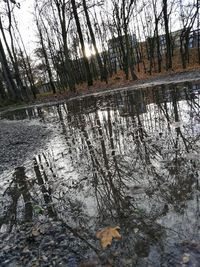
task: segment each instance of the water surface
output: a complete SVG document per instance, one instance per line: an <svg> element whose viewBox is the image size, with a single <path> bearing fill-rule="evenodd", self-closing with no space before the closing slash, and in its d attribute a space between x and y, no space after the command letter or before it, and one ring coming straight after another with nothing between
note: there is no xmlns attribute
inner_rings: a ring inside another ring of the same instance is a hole
<svg viewBox="0 0 200 267"><path fill-rule="evenodd" d="M118 92L80 98L60 104L24 109L3 114L4 119L25 122L29 121L48 128L51 132L51 137L43 137L43 143L31 151L20 166L5 169L0 176L1 187L0 192L1 207L0 216L0 224L7 224L9 228L26 221L46 220L50 218L64 222L74 228L81 230L81 234L92 244L100 249L99 243L95 236L96 231L107 226L121 226L122 241L113 241L112 246L108 249L114 256L114 266L184 266L185 259L187 266L200 266L200 219L199 188L200 116L200 101L199 96L200 84L185 83L180 85L161 86L136 90L123 90ZM84 255L92 255L90 246ZM76 263L78 267L78 258Z"/></svg>

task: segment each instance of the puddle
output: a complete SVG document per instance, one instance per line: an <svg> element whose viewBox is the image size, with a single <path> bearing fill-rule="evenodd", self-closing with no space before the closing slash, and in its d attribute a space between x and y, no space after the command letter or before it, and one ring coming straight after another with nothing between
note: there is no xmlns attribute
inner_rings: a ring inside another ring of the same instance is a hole
<svg viewBox="0 0 200 267"><path fill-rule="evenodd" d="M28 120L39 123L43 127L48 127L51 131L51 138L42 137L44 142L30 154L28 158L24 159L22 165L9 168L0 175L0 198L1 202L0 219L0 228L6 224L9 229L25 221L51 220L60 220L74 228L82 229L82 233L89 241L92 235L94 246L100 246L95 237L95 232L107 226L120 226L121 230L122 240L114 242L110 249L115 257L113 266L187 266L199 266L200 256L200 219L199 188L200 123L200 84L186 83L177 85L166 85L136 90L123 90L118 92L80 98L65 103L42 107L24 109L2 114L4 119L22 123Z"/></svg>

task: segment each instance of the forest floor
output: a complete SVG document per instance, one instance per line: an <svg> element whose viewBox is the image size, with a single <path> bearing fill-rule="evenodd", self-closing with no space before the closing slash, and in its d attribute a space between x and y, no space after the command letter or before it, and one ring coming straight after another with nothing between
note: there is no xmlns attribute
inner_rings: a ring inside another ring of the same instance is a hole
<svg viewBox="0 0 200 267"><path fill-rule="evenodd" d="M111 78L109 80L107 84L104 82L98 81L94 81L94 85L88 88L86 83L78 86L75 93L69 92L70 91L60 92L54 94L50 92L46 93L38 94L36 100L3 106L0 106L0 112L3 112L7 110L12 110L19 109L24 107L31 106L40 105L49 103L49 104L62 101L68 100L77 97L85 95L98 94L103 92L107 92L119 90L124 89L136 89L171 83L189 82L191 81L200 80L200 68L195 68L197 69L192 69L184 71L162 73L160 74L154 74L150 76L149 75L143 76L145 75L138 76L138 80L134 81L130 80L125 80L123 72L119 72Z"/></svg>
<svg viewBox="0 0 200 267"><path fill-rule="evenodd" d="M145 87L151 87L157 85L166 84L171 83L188 82L196 80L200 80L200 69L194 69L196 70L191 70L167 73L163 74L155 74L151 76L144 76L135 81L129 80L125 80L124 76L122 72L120 72L112 77L112 79L109 79L108 83L98 81L94 81L94 85L88 88L86 83L81 85L77 87L76 93L66 92L58 93L54 94L50 93L45 94L39 94L37 98L34 102L36 104L51 102L68 99L79 96L91 94L104 92L114 90L112 91L128 88L137 89Z"/></svg>

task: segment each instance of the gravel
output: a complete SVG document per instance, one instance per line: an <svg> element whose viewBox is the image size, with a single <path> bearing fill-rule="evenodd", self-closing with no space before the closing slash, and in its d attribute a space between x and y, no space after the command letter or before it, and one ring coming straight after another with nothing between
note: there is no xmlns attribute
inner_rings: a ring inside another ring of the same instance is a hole
<svg viewBox="0 0 200 267"><path fill-rule="evenodd" d="M21 166L25 160L30 159L34 152L43 145L46 139L51 132L47 126L43 125L37 121L27 121L29 120L16 121L0 120L0 160L1 158L0 165L0 173L14 167Z"/></svg>
<svg viewBox="0 0 200 267"><path fill-rule="evenodd" d="M15 229L10 233L4 233L0 234L0 267L9 267L24 266L28 267L37 266L47 267L56 266L67 266L74 267L79 265L87 256L85 252L88 251L86 244L81 240L74 236L74 234L67 229L65 225L58 221L51 221L35 225L32 223L27 223L18 227L19 228ZM94 252L90 251L90 255L95 254ZM36 232L36 227L37 229L37 235Z"/></svg>

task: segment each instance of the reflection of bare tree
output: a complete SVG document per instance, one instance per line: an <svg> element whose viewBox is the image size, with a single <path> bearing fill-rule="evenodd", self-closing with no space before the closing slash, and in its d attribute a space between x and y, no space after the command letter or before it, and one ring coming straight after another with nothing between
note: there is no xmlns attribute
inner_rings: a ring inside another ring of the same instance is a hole
<svg viewBox="0 0 200 267"><path fill-rule="evenodd" d="M11 229L12 227L16 222L17 220L17 210L18 202L20 201L20 197L22 196L25 207L24 216L25 221L31 221L32 219L33 213L31 199L31 195L29 191L30 187L30 183L28 180L28 178L25 173L25 168L23 167L17 167L14 172L13 177L13 179L3 195L7 194L7 196L9 196L11 202L7 210L3 221L10 224Z"/></svg>
<svg viewBox="0 0 200 267"><path fill-rule="evenodd" d="M192 209L188 203L192 203L194 211L194 221L198 219L199 213L199 202L195 190L198 190L198 161L195 157L199 151L199 133L194 130L199 111L198 100L190 95L187 99L188 89L180 90L173 86L169 87L162 86L158 89L141 90L136 93L131 91L105 96L97 100L88 98L76 102L71 101L67 110L65 105L58 105L53 111L59 120L62 136L57 136L63 147L56 146L54 156L44 153L34 158L34 173L36 177L31 194L36 202L45 207L48 213L52 218L62 220L66 223L66 227L74 234L86 240L91 234L88 224L95 221L98 228L111 224L122 225L123 238L119 246L126 248L124 253L129 253L129 256L137 254L137 258L148 257L151 250L151 245L158 247L161 258L164 262L166 235L170 233L182 236L188 234L175 226L167 228L162 221L166 222L175 212L177 217L184 219ZM10 192L14 203L22 196L26 201L31 200L30 194L21 194ZM95 218L87 210L88 202L95 211ZM192 121L181 124L187 116L190 117L195 114ZM70 225L75 225L85 233L80 232ZM30 192L29 185L25 178L28 190ZM16 212L16 206L14 206L12 213ZM195 231L199 230L196 223ZM36 195L32 194L35 189Z"/></svg>
<svg viewBox="0 0 200 267"><path fill-rule="evenodd" d="M170 126L173 121L177 122L180 120L178 102L180 97L185 97L175 88L165 88L163 85L160 90L155 89L155 94L147 91L135 93L128 93L124 95L113 96L120 106L115 106L112 110L113 101L109 95L105 102L109 107L100 111L94 107L97 103L92 99L92 105L96 111L83 115L79 113L78 105L76 108L76 115L67 116L64 121L61 109L59 111L59 115L63 129L67 131L69 151L73 158L76 156L79 163L78 167L81 172L92 170L93 177L91 181L94 186L98 205L100 210L108 210L113 216L113 208L119 215L124 207L134 203L134 195L130 197L128 191L131 183L136 183L136 187L144 182L144 176L145 174L149 186L144 191L151 197L153 193L162 190L160 186L166 182L173 185L175 180L178 184L171 188L178 188L183 180L179 179L181 167L187 160L181 156L184 153L188 153L192 148L192 142L179 126L173 131ZM165 177L155 165L157 161L167 162L161 166L165 168ZM142 102L142 97L144 97L149 105L144 108ZM81 111L84 106L85 101L87 106L90 106L85 99L81 103ZM164 152L163 146L172 151L172 153L168 153ZM174 194L168 190L170 196ZM156 102L157 106L150 104ZM73 151L75 145L77 151ZM121 106L124 105L123 112ZM70 134L74 138L69 138ZM174 173L172 176L172 167ZM121 111L117 111L116 107ZM191 186L188 190L192 190Z"/></svg>
<svg viewBox="0 0 200 267"><path fill-rule="evenodd" d="M174 124L174 131L168 123L168 128L170 135L170 139L164 141L166 153L161 153L162 161L166 163L163 166L165 169L164 185L160 187L161 194L163 199L168 203L174 206L177 211L182 211L185 206L186 201L191 197L191 193L194 185L197 181L196 172L197 174L196 167L193 160L188 160L187 154L193 151L196 146L197 138L193 136L193 132L189 129L185 127L180 127L181 122L180 113L179 101L180 97L184 98L184 94L176 88L170 88L171 90L162 91L162 97L158 98L158 93L157 91L156 99L158 106L162 112L161 115L163 114L168 122L173 122L172 125ZM162 106L162 104L157 102L162 101L162 99L169 99L168 101L172 103L171 109L169 108L169 104ZM171 115L171 117L168 116L169 112ZM167 149L169 149L169 153L167 153ZM189 106L193 105L191 102ZM187 101L188 104L188 98Z"/></svg>
<svg viewBox="0 0 200 267"><path fill-rule="evenodd" d="M130 253L143 257L147 257L153 244L159 245L160 252L164 254L164 234L168 231L174 232L158 224L158 220L167 217L170 209L182 216L187 209L188 200L193 201L194 186L197 186L198 165L194 157L188 160L187 156L199 150L199 135L193 132L193 125L197 116L199 108L192 99L185 100L185 95L175 88L166 88L162 86L159 90L155 89L151 91L147 90L135 93L131 92L123 92L114 96L103 97L97 102L92 97L91 104L89 99L70 103L71 112L67 110L65 105L59 105L53 110L59 119L63 145L56 160L44 153L34 158L34 172L36 177L34 185L37 191L35 198L36 202L47 207L48 214L55 219L66 220L68 226L73 224L85 230L84 238L91 234L86 229L91 216L86 216L87 212L83 203L88 196L93 196L98 209L97 224L102 226L110 223L123 225L124 235L129 237L120 243L129 250L132 239L135 243ZM184 117L181 100L196 116L193 122L183 127L180 122ZM67 164L63 168L64 175L60 175L59 169L53 168L57 163L66 160ZM21 195L12 193L12 199L19 199ZM135 239L135 226L140 235ZM28 201L29 194L22 197ZM83 114L84 105L88 106ZM97 105L103 106L100 110ZM16 211L15 205L12 212ZM63 214L67 214L66 218Z"/></svg>
<svg viewBox="0 0 200 267"><path fill-rule="evenodd" d="M39 164L36 158L33 159L34 165L34 169L36 177L37 182L43 195L44 201L46 205L48 212L49 216L56 219L57 215L53 207L53 202L51 196L51 190L49 186L48 190L46 187L48 186L48 178L42 164L40 162L40 168L39 166ZM41 166L41 168L43 172L43 176L40 170L40 169Z"/></svg>
<svg viewBox="0 0 200 267"><path fill-rule="evenodd" d="M40 154L38 157L39 163L35 156L34 160L34 171L36 175L36 180L30 181L26 175L24 167L17 167L14 172L12 181L9 186L3 194L8 196L10 203L6 211L4 218L2 219L2 223L9 223L11 228L15 224L16 224L19 218L18 217L19 209L22 209L22 205L21 201L23 198L24 208L24 221L32 221L33 217L33 203L37 202L39 201L35 198L34 185L38 184L43 196L45 205L46 205L49 216L55 219L58 217L53 207L53 202L51 196L51 190L48 184L48 175L43 165ZM51 173L55 177L53 170L49 165L46 157L44 153L43 153L42 157L44 157L45 162Z"/></svg>
<svg viewBox="0 0 200 267"><path fill-rule="evenodd" d="M110 197L110 199L113 199L118 215L119 216L120 216L124 198L123 197L123 192L125 184L123 183L119 169L119 167L116 160L116 157L114 157L114 166L109 160L106 146L104 140L105 136L103 132L101 123L99 117L98 112L96 112L96 121L99 137L101 147L101 151L103 159L103 168L105 168L105 172L103 184L105 189L106 189ZM112 134L112 125L110 122L110 112L108 109L108 124L109 136L107 136L110 142L111 148L111 155L114 156L113 153L115 150ZM113 165L111 168L111 164ZM114 172L113 170L114 167Z"/></svg>

